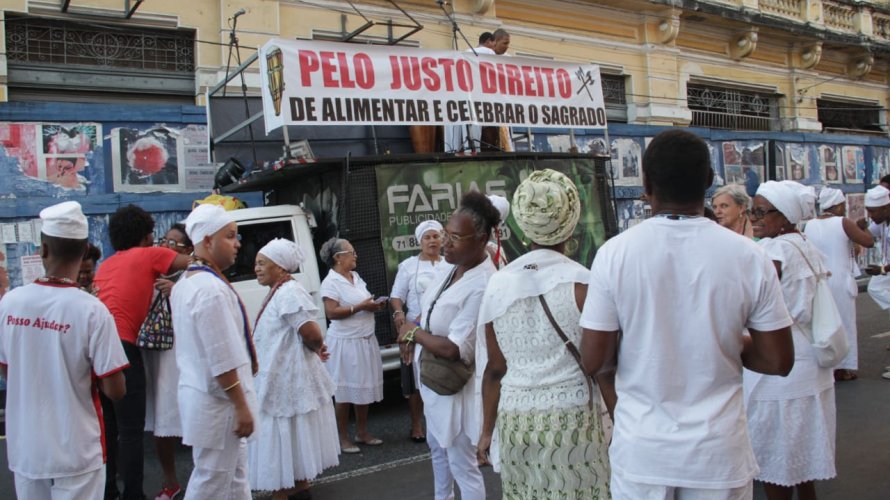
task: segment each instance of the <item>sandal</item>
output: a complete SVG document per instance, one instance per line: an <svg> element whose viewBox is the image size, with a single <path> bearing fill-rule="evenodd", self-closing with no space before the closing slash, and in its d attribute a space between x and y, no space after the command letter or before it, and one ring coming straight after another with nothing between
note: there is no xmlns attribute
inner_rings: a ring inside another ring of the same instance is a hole
<svg viewBox="0 0 890 500"><path fill-rule="evenodd" d="M370 446L378 446L383 444L383 441L377 438L372 438L366 441L360 439L356 436L353 441L356 445L360 444Z"/></svg>
<svg viewBox="0 0 890 500"><path fill-rule="evenodd" d="M410 440L415 443L424 443L426 442L426 438L424 435L420 435L416 436L412 435L411 437L410 435Z"/></svg>
<svg viewBox="0 0 890 500"><path fill-rule="evenodd" d="M839 382L856 380L859 377L855 371L847 369L839 369L834 371L834 379Z"/></svg>

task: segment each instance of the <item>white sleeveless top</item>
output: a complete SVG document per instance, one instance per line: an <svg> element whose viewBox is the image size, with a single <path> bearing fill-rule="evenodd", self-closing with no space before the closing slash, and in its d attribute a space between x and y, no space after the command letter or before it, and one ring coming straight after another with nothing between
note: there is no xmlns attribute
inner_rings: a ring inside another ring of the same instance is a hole
<svg viewBox="0 0 890 500"><path fill-rule="evenodd" d="M861 273L853 257L853 244L844 230L842 217L832 217L825 219L817 219L809 221L806 225L804 233L812 244L825 255L824 262L832 274L828 281L833 288L842 289L846 288L853 292L857 291L855 277Z"/></svg>

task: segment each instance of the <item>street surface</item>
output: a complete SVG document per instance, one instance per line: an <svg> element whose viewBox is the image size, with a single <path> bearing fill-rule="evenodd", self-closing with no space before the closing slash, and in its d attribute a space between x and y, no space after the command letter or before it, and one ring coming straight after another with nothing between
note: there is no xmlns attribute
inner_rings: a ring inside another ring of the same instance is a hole
<svg viewBox="0 0 890 500"><path fill-rule="evenodd" d="M890 497L890 428L887 423L890 418L890 380L881 379L882 369L890 363L890 313L880 310L863 291L858 300L858 312L860 363L859 380L836 384L836 398L838 411L837 456L838 478L817 483L817 492L821 500L883 500ZM372 433L385 441L380 447L362 447L362 454L340 456L341 465L328 471L315 481L312 490L314 500L395 498L405 500L433 498L432 474L427 445L413 443L408 439L409 423L406 404L400 397L398 379L387 377L384 402L371 406L369 427ZM145 491L150 499L160 489L161 473L155 457L151 436L146 436ZM12 474L7 470L5 440L0 442L0 499L11 499L15 496ZM181 482L185 485L192 466L190 449L183 447L177 452L177 468ZM499 478L487 467L484 471L489 498L501 498ZM766 499L761 487L755 485L755 499ZM267 494L255 494L256 499L268 498Z"/></svg>

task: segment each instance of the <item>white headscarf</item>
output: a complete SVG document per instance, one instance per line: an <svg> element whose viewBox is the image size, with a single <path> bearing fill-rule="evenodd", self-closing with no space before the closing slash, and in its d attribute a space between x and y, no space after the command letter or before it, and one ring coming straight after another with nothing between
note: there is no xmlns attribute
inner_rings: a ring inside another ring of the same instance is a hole
<svg viewBox="0 0 890 500"><path fill-rule="evenodd" d="M262 254L289 273L295 272L300 266L305 258L301 248L296 243L286 239L277 238L272 240L259 250L258 254Z"/></svg>
<svg viewBox="0 0 890 500"><path fill-rule="evenodd" d="M499 212L500 216L499 224L505 224L510 213L510 203L505 197L497 195L487 195L487 196L494 206Z"/></svg>
<svg viewBox="0 0 890 500"><path fill-rule="evenodd" d="M574 183L562 173L549 169L534 172L516 188L513 199L514 219L524 234L537 244L548 246L557 244L566 240L571 236L580 217L581 208L578 190Z"/></svg>
<svg viewBox="0 0 890 500"><path fill-rule="evenodd" d="M812 218L815 214L815 204L816 196L813 188L793 181L768 181L760 185L756 194L765 198L771 203L793 224Z"/></svg>
<svg viewBox="0 0 890 500"><path fill-rule="evenodd" d="M423 236L426 232L432 230L440 232L444 229L443 228L442 224L436 220L431 219L422 222L416 226L414 234L416 240L418 244L420 244Z"/></svg>
<svg viewBox="0 0 890 500"><path fill-rule="evenodd" d="M865 198L865 208L878 208L890 204L890 190L881 185L877 185L867 191Z"/></svg>
<svg viewBox="0 0 890 500"><path fill-rule="evenodd" d="M841 190L828 187L824 187L819 194L819 205L821 210L823 211L845 202L846 200L844 195Z"/></svg>
<svg viewBox="0 0 890 500"><path fill-rule="evenodd" d="M191 212L184 222L186 227L186 233L196 247L201 244L206 236L212 235L234 221L228 212L220 206L209 204L201 204Z"/></svg>
<svg viewBox="0 0 890 500"><path fill-rule="evenodd" d="M41 232L48 236L71 239L82 240L88 238L88 225L87 220L82 211L81 205L75 201L67 201L45 208L39 212L39 216L42 221Z"/></svg>

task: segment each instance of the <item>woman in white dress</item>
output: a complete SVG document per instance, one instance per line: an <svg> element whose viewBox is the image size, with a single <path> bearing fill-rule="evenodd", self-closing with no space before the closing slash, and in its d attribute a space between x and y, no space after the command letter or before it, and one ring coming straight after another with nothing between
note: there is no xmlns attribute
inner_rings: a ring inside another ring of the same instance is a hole
<svg viewBox="0 0 890 500"><path fill-rule="evenodd" d="M334 237L325 242L320 251L320 257L331 269L321 284L320 291L324 304L326 317L331 321L327 331L327 339L330 358L326 366L336 386L334 398L341 452L349 454L360 453L357 443L372 446L382 445L382 441L368 433L368 404L383 400L383 376L381 355L375 333L375 312L385 309L387 305L384 300L375 301L366 284L355 271L357 255L352 245L347 240ZM355 406L356 432L353 440L348 436L349 405Z"/></svg>
<svg viewBox="0 0 890 500"><path fill-rule="evenodd" d="M820 252L795 228L798 223L813 216L815 211L815 195L811 189L793 181L769 181L760 186L754 199L752 213L754 235L776 266L788 310L794 321L792 332L795 354L794 367L787 377L767 376L744 370L744 385L750 439L760 471L756 479L763 482L768 500L791 499L796 488L799 499L815 499L815 481L835 478L835 446L836 416L834 382L831 368L821 368L817 362L815 352L804 334L812 328L813 311L812 306L818 279L811 268L823 277L828 271Z"/></svg>
<svg viewBox="0 0 890 500"><path fill-rule="evenodd" d="M176 363L175 346L168 350L142 350L146 374L146 408L145 431L153 433L157 455L164 477L161 491L156 495L155 500L172 500L180 496L182 491L176 474L175 459L176 447L181 440L182 428L178 405L178 392L179 372ZM191 240L187 236L184 225L176 222L165 234L157 245L169 248L183 255L190 255L194 250ZM155 285L159 293L169 296L173 286L183 272L182 271L158 279Z"/></svg>
<svg viewBox="0 0 890 500"><path fill-rule="evenodd" d="M326 468L338 465L339 444L332 398L335 387L322 362L327 355L320 327L315 321L317 308L308 292L291 276L300 266L305 257L296 243L283 239L273 239L257 253L255 268L258 284L271 287L257 316L254 338L259 367L255 382L259 406L258 425L258 438L250 443L248 463L249 481L253 490L272 491L272 500L286 500L291 493L308 499L309 482Z"/></svg>
<svg viewBox="0 0 890 500"><path fill-rule="evenodd" d="M517 189L513 197L514 218L525 236L532 241L532 250L513 261L491 278L481 305L480 322L484 322L488 359L483 378L483 424L478 446L478 460L489 463L489 450L497 424L502 487L504 499L610 499L608 445L603 424L601 388L612 408L615 402L614 372L597 376L598 385L594 385L583 370L577 349L581 336L579 321L586 294L590 271L562 254L580 217L581 207L577 189L569 177L549 169L533 172ZM559 333L549 319L549 314L559 326Z"/></svg>
<svg viewBox="0 0 890 500"><path fill-rule="evenodd" d="M445 260L454 266L450 272L440 274L423 296L421 304L421 326L406 323L400 331L399 341L402 345L404 359L413 359L422 374L424 369L422 355L424 351L448 362L461 362L469 367L475 360L477 318L482 296L489 279L495 270L485 247L500 217L492 202L479 192L471 191L462 196L460 205L450 218L443 233ZM484 480L477 464L475 442L478 438L479 416L475 384L468 381L454 393L448 395L437 393L421 378L420 388L427 425L427 442L430 448L434 475L435 500L454 499L454 481L458 484L462 498L466 500L483 500L485 496Z"/></svg>
<svg viewBox="0 0 890 500"><path fill-rule="evenodd" d="M835 368L834 375L836 381L848 381L857 379L858 361L857 330L856 321L856 298L858 294L858 287L855 277L861 274L855 259L855 244L868 248L874 247L874 239L868 230L861 229L853 220L846 218L846 207L844 194L838 189L824 187L819 195L819 203L822 214L819 218L808 222L804 232L812 244L827 257L826 264L831 274L828 282L842 319L847 336L850 349L846 358Z"/></svg>
<svg viewBox="0 0 890 500"><path fill-rule="evenodd" d="M399 264L390 297L390 306L393 311L393 321L397 330L407 323L419 326L421 316L420 301L426 289L439 272L447 272L451 267L440 255L442 244L442 224L435 220L428 220L419 224L415 229L415 238L422 248L418 255L410 257ZM423 405L417 385L417 376L414 372L414 367L401 361L402 394L408 399L411 421L410 439L419 444L426 441L422 423Z"/></svg>

